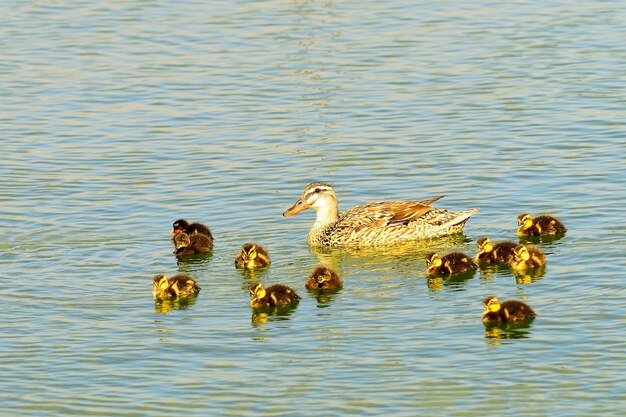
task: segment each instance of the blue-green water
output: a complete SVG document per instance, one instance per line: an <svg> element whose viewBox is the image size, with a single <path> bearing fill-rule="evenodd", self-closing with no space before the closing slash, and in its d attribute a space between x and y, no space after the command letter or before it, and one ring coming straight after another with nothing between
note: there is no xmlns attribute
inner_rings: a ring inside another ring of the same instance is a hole
<svg viewBox="0 0 626 417"><path fill-rule="evenodd" d="M0 415L206 416L437 415L472 416L507 412L511 415L621 415L626 407L625 266L626 48L624 38L626 2L462 2L232 1L73 1L29 2L10 0L0 3L0 117L1 125L0 192L1 244ZM446 194L437 206L455 210L480 207L460 238L428 243L430 248L475 253L476 238L515 239L516 216L523 212L556 214L570 228L565 238L541 245L549 257L545 273L526 284L506 270L485 271L458 283L425 279L424 247L312 253L305 241L314 213L282 218L308 181L327 180L336 187L341 210L363 202L387 199L419 199ZM539 315L529 328L487 334L481 322L482 297L493 294L530 303ZM208 223L217 240L209 258L180 262L171 254L170 223L181 217ZM195 275L203 291L185 310L157 311L152 296L152 275L181 271ZM247 286L254 279L291 285L304 297L297 307L280 316L256 317L248 306ZM346 286L333 296L317 298L303 288L310 270L322 261L338 268ZM243 275L232 266L240 245L252 239L268 247L273 263L268 270Z"/></svg>

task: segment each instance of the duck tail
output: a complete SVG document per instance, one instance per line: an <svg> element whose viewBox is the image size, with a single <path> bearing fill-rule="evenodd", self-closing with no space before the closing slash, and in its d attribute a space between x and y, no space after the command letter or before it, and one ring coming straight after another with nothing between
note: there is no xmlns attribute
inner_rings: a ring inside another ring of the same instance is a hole
<svg viewBox="0 0 626 417"><path fill-rule="evenodd" d="M478 207L473 209L457 212L455 216L440 226L443 228L463 226L469 219L472 215L479 211Z"/></svg>

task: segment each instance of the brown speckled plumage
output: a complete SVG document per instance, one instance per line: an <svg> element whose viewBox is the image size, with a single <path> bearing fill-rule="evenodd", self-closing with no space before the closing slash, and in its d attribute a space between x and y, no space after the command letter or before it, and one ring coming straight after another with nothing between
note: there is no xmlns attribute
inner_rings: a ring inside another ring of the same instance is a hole
<svg viewBox="0 0 626 417"><path fill-rule="evenodd" d="M314 182L307 186L296 203L282 215L291 216L312 206L317 211L316 220L308 235L309 245L334 246L351 246L385 244L391 244L427 238L438 237L462 232L465 222L479 209L474 209L458 212L451 212L444 209L431 207L430 204L442 198L442 196L424 200L373 202L356 206L339 215L336 195L331 185L324 182Z"/></svg>

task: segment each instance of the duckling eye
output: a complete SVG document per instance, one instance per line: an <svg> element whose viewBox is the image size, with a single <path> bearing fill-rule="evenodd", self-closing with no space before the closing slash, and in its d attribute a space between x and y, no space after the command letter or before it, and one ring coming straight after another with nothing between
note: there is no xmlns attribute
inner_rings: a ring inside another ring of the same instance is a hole
<svg viewBox="0 0 626 417"><path fill-rule="evenodd" d="M314 192L317 193L319 193L321 191L320 188L315 188Z"/></svg>

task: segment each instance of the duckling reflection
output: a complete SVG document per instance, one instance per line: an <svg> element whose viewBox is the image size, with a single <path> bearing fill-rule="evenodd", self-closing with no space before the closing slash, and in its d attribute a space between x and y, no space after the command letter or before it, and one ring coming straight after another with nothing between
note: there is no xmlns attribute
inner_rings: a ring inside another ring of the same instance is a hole
<svg viewBox="0 0 626 417"><path fill-rule="evenodd" d="M532 325L532 321L526 321L528 322L516 323L507 322L495 323L484 323L485 331L485 338L490 340L488 343L496 345L500 344L500 340L507 339L517 339L528 338L530 335L530 330Z"/></svg>
<svg viewBox="0 0 626 417"><path fill-rule="evenodd" d="M517 284L524 285L530 284L537 281L541 279L545 273L546 267L544 266L523 270L512 270Z"/></svg>
<svg viewBox="0 0 626 417"><path fill-rule="evenodd" d="M254 328L263 328L265 324L269 322L289 320L299 303L295 302L287 305L261 308L252 308L251 323Z"/></svg>
<svg viewBox="0 0 626 417"><path fill-rule="evenodd" d="M431 292L438 292L445 288L451 291L460 291L464 290L464 286L467 281L474 277L477 270L473 269L457 274L451 275L427 276L427 286Z"/></svg>
<svg viewBox="0 0 626 417"><path fill-rule="evenodd" d="M154 308L156 313L166 314L173 310L185 310L191 307L196 303L197 295L194 295L183 298L159 299L158 298L154 300Z"/></svg>

